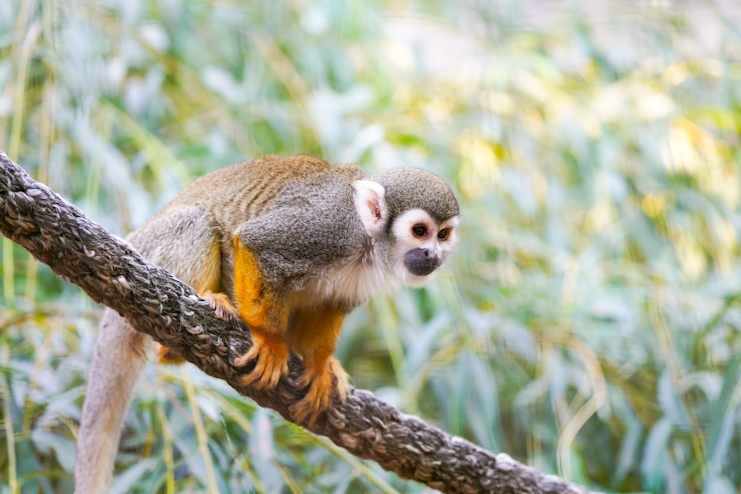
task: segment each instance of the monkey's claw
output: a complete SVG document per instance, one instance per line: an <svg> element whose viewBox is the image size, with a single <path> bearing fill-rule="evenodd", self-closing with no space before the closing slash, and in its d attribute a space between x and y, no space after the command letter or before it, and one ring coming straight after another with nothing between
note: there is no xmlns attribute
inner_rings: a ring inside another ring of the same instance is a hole
<svg viewBox="0 0 741 494"><path fill-rule="evenodd" d="M271 389L276 386L281 376L288 374L288 348L282 339L262 335L258 332L252 331L253 345L247 353L234 361L234 365L238 367L244 366L257 357L257 362L254 370L242 378L242 384L250 385L259 389Z"/></svg>
<svg viewBox="0 0 741 494"><path fill-rule="evenodd" d="M321 412L329 408L333 401L344 401L349 387L347 374L336 359L331 358L319 369L312 369L310 364L302 376L294 384L299 387L310 386L306 396L299 402L291 406L289 410L292 416L299 422L313 423Z"/></svg>
<svg viewBox="0 0 741 494"><path fill-rule="evenodd" d="M214 293L208 290L199 295L208 301L210 306L215 312L217 318L227 321L237 319L238 315L238 311L232 304L226 294L222 293Z"/></svg>

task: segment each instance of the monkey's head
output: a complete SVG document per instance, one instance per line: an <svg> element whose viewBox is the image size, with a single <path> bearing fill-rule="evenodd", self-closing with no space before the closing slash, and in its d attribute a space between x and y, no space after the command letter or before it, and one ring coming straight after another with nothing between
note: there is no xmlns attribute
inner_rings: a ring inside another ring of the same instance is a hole
<svg viewBox="0 0 741 494"><path fill-rule="evenodd" d="M368 180L360 180L353 183L355 190L355 203L366 232L372 241L375 255L404 285L421 286L431 278L431 274L443 265L454 249L458 241L459 209L457 200L450 187L443 179L432 173L421 169L404 167L387 169L373 176Z"/></svg>

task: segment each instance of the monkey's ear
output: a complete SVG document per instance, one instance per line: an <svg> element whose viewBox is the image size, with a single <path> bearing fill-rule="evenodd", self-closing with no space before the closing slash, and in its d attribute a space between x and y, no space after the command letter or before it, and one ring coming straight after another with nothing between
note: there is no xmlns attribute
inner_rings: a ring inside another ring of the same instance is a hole
<svg viewBox="0 0 741 494"><path fill-rule="evenodd" d="M354 199L355 205L366 232L370 236L375 236L381 229L387 217L387 211L385 201L385 190L383 186L375 182L366 180L357 180L352 183L354 190Z"/></svg>

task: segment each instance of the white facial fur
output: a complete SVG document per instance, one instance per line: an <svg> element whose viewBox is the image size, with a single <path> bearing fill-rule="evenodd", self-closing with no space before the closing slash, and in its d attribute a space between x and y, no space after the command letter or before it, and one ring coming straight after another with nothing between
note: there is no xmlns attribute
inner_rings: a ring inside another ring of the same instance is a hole
<svg viewBox="0 0 741 494"><path fill-rule="evenodd" d="M351 304L364 302L374 294L393 291L401 284L417 287L421 286L431 279L433 275L421 276L412 274L405 264L405 256L410 250L422 248L439 257L442 264L454 249L458 239L457 231L459 223L459 217L451 218L439 224L428 213L421 209L410 210L396 218L392 227L393 243L386 259L373 244L385 227L388 214L385 202L385 190L380 184L371 181L359 180L353 183L355 205L365 231L370 241L368 251L359 253L359 257L340 266L336 266L324 276L312 280L303 290L315 293L311 300L321 299L350 302ZM420 225L425 227L427 234L421 237L414 234L412 228ZM448 235L445 239L438 239L438 233L445 229Z"/></svg>
<svg viewBox="0 0 741 494"><path fill-rule="evenodd" d="M392 226L392 232L395 239L394 245L389 253L389 264L396 277L405 285L420 287L431 279L431 275L425 276L416 276L408 270L404 262L406 254L413 249L427 249L434 255L439 256L442 265L453 251L458 241L459 216L453 217L439 224L434 218L425 211L420 209L412 209L404 213L395 220ZM423 226L426 231L426 235L419 237L412 230L417 226ZM447 234L445 239L438 238L438 234L445 229Z"/></svg>

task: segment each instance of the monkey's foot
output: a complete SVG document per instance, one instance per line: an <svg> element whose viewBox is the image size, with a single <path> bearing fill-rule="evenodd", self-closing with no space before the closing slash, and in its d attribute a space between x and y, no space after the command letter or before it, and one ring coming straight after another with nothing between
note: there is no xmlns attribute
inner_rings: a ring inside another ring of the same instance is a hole
<svg viewBox="0 0 741 494"><path fill-rule="evenodd" d="M223 320L228 321L237 319L239 314L236 308L232 304L226 294L222 293L214 293L209 290L204 291L200 296L208 301L210 306L215 312L216 317Z"/></svg>
<svg viewBox="0 0 741 494"><path fill-rule="evenodd" d="M252 335L253 345L247 353L234 361L234 365L238 367L244 366L253 359L258 358L254 371L242 377L242 384L254 386L258 389L271 389L276 386L281 376L288 374L288 349L284 341L279 337L264 334L253 330Z"/></svg>
<svg viewBox="0 0 741 494"><path fill-rule="evenodd" d="M157 357L157 362L159 363L177 365L184 363L185 359L177 352L169 348L164 346L157 342L154 342L155 350Z"/></svg>
<svg viewBox="0 0 741 494"><path fill-rule="evenodd" d="M315 369L309 359L305 359L306 370L302 376L295 384L300 387L310 386L306 396L299 402L291 406L290 413L299 422L313 423L319 414L329 408L333 401L344 401L349 390L348 375L336 359L330 358L324 365Z"/></svg>

